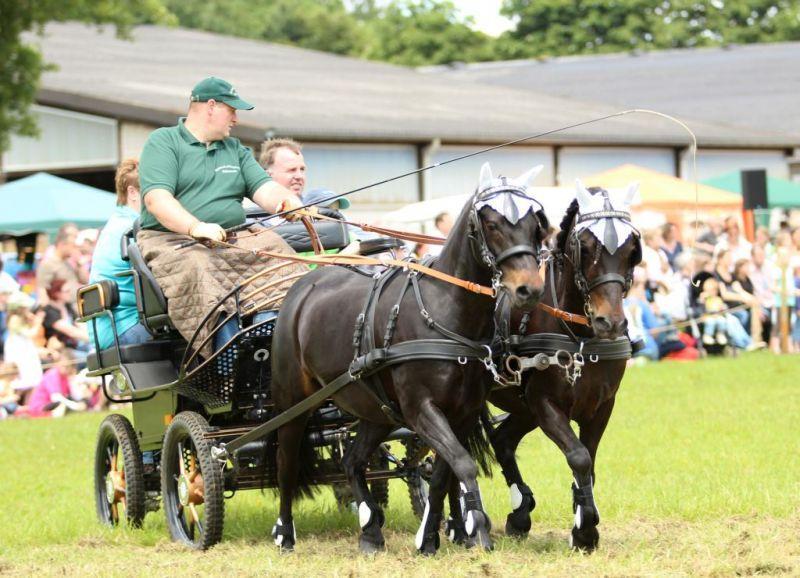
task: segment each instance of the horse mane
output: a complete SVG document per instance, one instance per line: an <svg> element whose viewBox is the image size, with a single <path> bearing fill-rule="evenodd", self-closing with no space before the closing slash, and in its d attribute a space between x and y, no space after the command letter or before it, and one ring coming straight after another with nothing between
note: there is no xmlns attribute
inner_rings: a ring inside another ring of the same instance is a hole
<svg viewBox="0 0 800 578"><path fill-rule="evenodd" d="M559 231L556 238L556 246L558 251L563 254L566 249L566 245L568 238L568 234L579 208L577 199L573 199L567 210L567 211L561 222Z"/></svg>
<svg viewBox="0 0 800 578"><path fill-rule="evenodd" d="M556 238L556 247L562 254L565 251L568 238L568 234L571 228L574 219L579 209L577 199L573 199L567 210L567 211L560 225L560 230ZM590 187L586 190L593 195L605 190L600 187Z"/></svg>

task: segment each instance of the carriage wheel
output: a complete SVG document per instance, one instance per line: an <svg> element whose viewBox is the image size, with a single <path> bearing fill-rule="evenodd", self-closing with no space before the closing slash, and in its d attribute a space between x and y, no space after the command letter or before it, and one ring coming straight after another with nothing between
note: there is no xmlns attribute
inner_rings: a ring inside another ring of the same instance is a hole
<svg viewBox="0 0 800 578"><path fill-rule="evenodd" d="M96 447L94 477L96 508L98 517L102 523L113 526L118 525L123 519L132 527L141 527L146 513L146 505L142 458L135 432L130 422L124 416L113 414L106 417L100 425Z"/></svg>
<svg viewBox="0 0 800 578"><path fill-rule="evenodd" d="M375 480L370 483L370 491L376 503L382 508L387 508L389 501L389 479L382 479L380 480ZM389 458L379 449L373 457L370 464L373 469L384 470L389 468Z"/></svg>
<svg viewBox="0 0 800 578"><path fill-rule="evenodd" d="M161 457L161 484L163 505L170 534L173 540L181 542L194 549L205 550L221 540L224 521L224 486L222 466L211 454L211 445L204 436L209 426L206 420L198 414L186 411L178 414L173 420L166 432Z"/></svg>

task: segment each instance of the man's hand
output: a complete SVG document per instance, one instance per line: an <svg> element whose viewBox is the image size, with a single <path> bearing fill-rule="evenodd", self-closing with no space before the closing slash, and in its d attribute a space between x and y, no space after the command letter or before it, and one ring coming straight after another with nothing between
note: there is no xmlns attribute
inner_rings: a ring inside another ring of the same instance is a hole
<svg viewBox="0 0 800 578"><path fill-rule="evenodd" d="M299 209L304 205L301 199L295 196L286 197L278 206L277 211L279 213L291 211L283 217L290 221L296 221L305 216L313 218L318 215L318 211L316 207L308 207L304 209Z"/></svg>
<svg viewBox="0 0 800 578"><path fill-rule="evenodd" d="M226 238L226 232L221 226L215 223L210 223L198 221L198 222L191 226L189 230L189 235L195 239L207 239L217 241L224 241Z"/></svg>

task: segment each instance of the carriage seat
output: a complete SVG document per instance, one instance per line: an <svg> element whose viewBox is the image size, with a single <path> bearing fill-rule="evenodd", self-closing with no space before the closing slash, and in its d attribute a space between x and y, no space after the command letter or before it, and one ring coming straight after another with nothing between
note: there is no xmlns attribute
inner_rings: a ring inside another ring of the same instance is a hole
<svg viewBox="0 0 800 578"><path fill-rule="evenodd" d="M176 353L183 350L186 345L185 341L178 339L161 339L133 345L123 345L118 348L114 347L98 351L92 351L87 357L87 370L93 371L125 364L132 364L168 360L175 357Z"/></svg>

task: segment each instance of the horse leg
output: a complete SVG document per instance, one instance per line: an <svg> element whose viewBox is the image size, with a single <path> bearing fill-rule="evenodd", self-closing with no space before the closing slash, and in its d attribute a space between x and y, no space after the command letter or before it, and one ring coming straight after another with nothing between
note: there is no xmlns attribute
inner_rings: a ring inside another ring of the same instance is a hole
<svg viewBox="0 0 800 578"><path fill-rule="evenodd" d="M519 469L515 454L518 446L523 437L538 426L535 416L529 412L517 414L511 414L491 433L490 438L497 460L501 467L503 475L510 491L511 511L507 517L505 530L507 535L522 538L526 537L531 527L531 513L536 506L536 502L531 489L524 482Z"/></svg>
<svg viewBox="0 0 800 578"><path fill-rule="evenodd" d="M283 551L292 551L296 542L296 534L292 514L292 504L298 485L300 466L300 450L310 413L306 412L279 428L277 432L277 472L280 501L279 517L272 529L272 535L277 546Z"/></svg>
<svg viewBox="0 0 800 578"><path fill-rule="evenodd" d="M596 455L600 441L608 424L615 402L615 398L611 398L600 405L592 417L587 420L583 420L579 422L579 433L580 439L589 453L592 463L592 481L596 484Z"/></svg>
<svg viewBox="0 0 800 578"><path fill-rule="evenodd" d="M461 509L467 533L481 548L492 550L492 543L489 534L491 524L488 516L483 509L480 492L477 481L478 466L456 436L442 412L429 400L425 400L419 406L413 416L407 415L410 423L416 433L437 453L437 457L446 460L459 482ZM441 515L444 495L447 485L447 479L436 481L442 484L442 496L437 496L438 504L429 499L429 505L439 508L434 513ZM471 425L477 422L477 415L471 420L466 421ZM433 484L431 484L431 492L433 495ZM423 526L427 522L423 518Z"/></svg>
<svg viewBox="0 0 800 578"><path fill-rule="evenodd" d="M445 523L445 534L452 543L465 546L469 548L475 545L475 542L467 533L461 509L460 494L460 485L458 479L450 472L448 487L449 515Z"/></svg>
<svg viewBox="0 0 800 578"><path fill-rule="evenodd" d="M563 452L573 473L574 481L572 488L573 496L574 526L571 533L570 543L573 548L589 551L596 549L599 540L599 534L596 527L599 523L599 517L594 501L592 486L592 460L589 452L572 430L569 417L550 398L540 398L536 403L537 412L542 430Z"/></svg>
<svg viewBox="0 0 800 578"><path fill-rule="evenodd" d="M429 485L428 497L420 526L415 536L415 546L422 555L434 556L440 545L439 529L443 518L443 508L444 500L452 473L449 466L438 454L434 463Z"/></svg>
<svg viewBox="0 0 800 578"><path fill-rule="evenodd" d="M371 457L382 442L393 429L392 425L370 423L362 420L358 426L357 434L353 442L348 448L342 461L343 468L358 505L359 523L361 530L359 541L360 550L364 553L374 553L384 549L385 543L381 529L385 520L383 511L373 498L366 481L365 471Z"/></svg>

